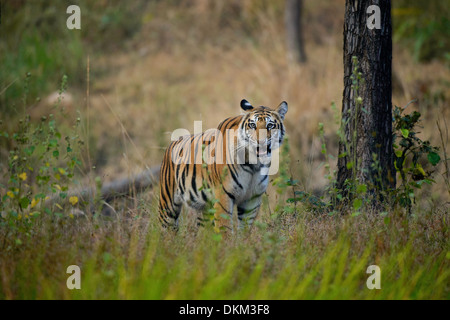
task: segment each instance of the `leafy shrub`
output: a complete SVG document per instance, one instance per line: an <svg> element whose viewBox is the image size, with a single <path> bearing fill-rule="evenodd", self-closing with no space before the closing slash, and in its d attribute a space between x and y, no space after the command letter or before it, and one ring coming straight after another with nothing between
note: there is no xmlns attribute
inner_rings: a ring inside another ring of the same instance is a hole
<svg viewBox="0 0 450 320"><path fill-rule="evenodd" d="M421 115L417 110L409 114L403 114L406 108L400 108L396 106L393 112L393 116L395 135L394 145L395 159L394 164L401 182L401 183L395 191L395 201L402 206L410 209L415 200L415 190L420 189L424 183L431 185L435 181L431 178L435 167L440 162L439 149L431 145L429 141L424 141L418 137L418 125Z"/></svg>
<svg viewBox="0 0 450 320"><path fill-rule="evenodd" d="M7 140L6 145L11 146L5 163L1 163L0 168L4 168L3 176L5 179L0 183L1 197L0 208L1 216L0 221L14 226L17 221L25 220L29 223L33 217L43 213L62 215L63 207L56 205L58 209L54 212L44 205L45 200L51 195L57 194L62 199L66 198L69 185L73 182L76 166L81 164L76 151L82 142L78 134L78 126L81 121L78 117L71 134L64 136L58 128L54 115L42 116L40 123L35 124L30 121L31 116L27 115L18 120L15 132L4 131L0 126L0 137ZM64 75L59 93L60 97L66 89L67 77ZM78 199L73 198L69 200L72 205L76 205ZM54 107L58 108L61 98Z"/></svg>

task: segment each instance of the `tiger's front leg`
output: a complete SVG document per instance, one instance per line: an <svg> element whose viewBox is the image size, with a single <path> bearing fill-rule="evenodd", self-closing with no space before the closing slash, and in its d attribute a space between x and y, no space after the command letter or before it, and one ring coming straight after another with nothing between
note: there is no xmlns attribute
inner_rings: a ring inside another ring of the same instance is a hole
<svg viewBox="0 0 450 320"><path fill-rule="evenodd" d="M234 196L230 193L221 185L220 185L215 188L215 202L213 206L215 210L214 216L215 230L218 232L223 230L227 232L232 230L233 224L232 218L233 216Z"/></svg>
<svg viewBox="0 0 450 320"><path fill-rule="evenodd" d="M237 207L238 217L238 226L239 230L249 229L253 223L254 220L258 215L262 200L262 195L258 195L251 198L251 199L239 204Z"/></svg>

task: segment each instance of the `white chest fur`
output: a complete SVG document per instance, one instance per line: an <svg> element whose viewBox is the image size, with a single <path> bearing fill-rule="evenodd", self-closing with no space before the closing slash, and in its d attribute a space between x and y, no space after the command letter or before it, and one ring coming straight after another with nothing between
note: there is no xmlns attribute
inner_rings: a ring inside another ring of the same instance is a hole
<svg viewBox="0 0 450 320"><path fill-rule="evenodd" d="M265 171L258 170L254 172L250 172L242 170L239 175L241 177L240 181L241 187L235 184L233 189L233 193L235 197L236 204L241 204L239 203L245 202L255 197L262 195L266 191L268 184L269 180L269 176L261 173Z"/></svg>

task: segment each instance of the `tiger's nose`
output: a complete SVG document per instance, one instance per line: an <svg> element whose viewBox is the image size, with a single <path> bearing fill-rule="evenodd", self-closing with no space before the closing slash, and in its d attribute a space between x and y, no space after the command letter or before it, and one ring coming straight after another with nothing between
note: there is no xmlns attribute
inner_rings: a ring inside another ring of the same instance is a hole
<svg viewBox="0 0 450 320"><path fill-rule="evenodd" d="M265 143L267 140L267 131L265 130L259 130L257 137L257 142L260 143Z"/></svg>
<svg viewBox="0 0 450 320"><path fill-rule="evenodd" d="M263 139L259 139L257 140L258 144L262 145L266 145L268 140L265 138Z"/></svg>

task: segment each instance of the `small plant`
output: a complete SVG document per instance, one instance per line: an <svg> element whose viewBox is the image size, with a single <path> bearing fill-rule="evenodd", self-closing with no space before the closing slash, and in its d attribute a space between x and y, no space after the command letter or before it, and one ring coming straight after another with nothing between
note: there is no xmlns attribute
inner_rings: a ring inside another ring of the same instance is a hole
<svg viewBox="0 0 450 320"><path fill-rule="evenodd" d="M325 131L323 123L319 123L319 135L321 142L321 153L324 155L325 159L324 165L326 170L325 177L328 182L327 186L325 188L325 194L329 196L329 200L326 206L331 209L329 213L331 216L336 212L332 209L337 206L338 202L342 200L342 196L337 187L336 175L337 174L336 170L331 171L330 160L336 159L333 155L329 154L328 151L325 139ZM334 102L330 105L335 114L338 114L335 103ZM338 115L336 122L339 123L340 121ZM340 128L337 134L339 135Z"/></svg>
<svg viewBox="0 0 450 320"><path fill-rule="evenodd" d="M421 115L417 110L409 114L403 114L408 105L404 108L400 108L396 106L394 109L394 137L395 167L401 182L401 183L395 191L395 202L406 208L410 211L413 203L415 203L415 192L425 183L430 185L435 182L432 178L435 168L441 160L438 147L432 146L429 141L424 141L418 137L418 132L417 130Z"/></svg>
<svg viewBox="0 0 450 320"><path fill-rule="evenodd" d="M286 134L282 147L281 145L280 154L279 175L272 181L272 185L276 187L276 193L280 196L287 193L290 186L292 189L292 195L295 199L295 186L297 186L298 180L293 179L293 178L289 171L290 163L290 149L289 138ZM289 205L284 202L284 198L280 198L275 208L274 213L275 216L279 216L286 213L294 213L296 210L296 201L287 201ZM294 206L290 205L291 204L294 204Z"/></svg>
<svg viewBox="0 0 450 320"><path fill-rule="evenodd" d="M334 158L332 155L328 154L324 137L324 127L322 123L319 123L319 134L321 138L322 146L321 152L325 157L326 178L329 183L327 189L329 200L327 206L330 210L330 214L334 214L346 203L350 203L353 215L359 215L367 198L367 192L370 186L360 182L358 176L359 170L356 149L358 137L358 121L360 113L368 113L364 107L362 98L360 95L360 86L365 82L359 69L359 63L357 57L352 57L353 65L352 74L350 78L352 82L351 88L354 106L354 116L342 117L336 116L336 120L339 125L337 133L339 140L343 145L343 151L338 156L338 158L347 158L346 168L351 172L349 177L345 180L343 189L337 188L337 174L336 170L331 172L329 161ZM346 126L350 127L351 138L348 142L345 131ZM338 114L334 101L331 106L336 115ZM374 157L374 170L380 169L375 165L378 163ZM353 118L353 123L348 122ZM353 112L349 108L348 113Z"/></svg>
<svg viewBox="0 0 450 320"><path fill-rule="evenodd" d="M283 144L281 148L280 159L279 176L275 178L272 184L277 187L276 191L279 195L288 194L288 198L284 201L280 201L275 208L275 217L279 217L286 214L297 214L299 210L298 205L301 204L306 210L316 212L321 212L326 208L326 204L319 198L306 191L299 190L301 187L298 180L294 179L292 174L289 172L290 160L290 151L289 138L286 136Z"/></svg>
<svg viewBox="0 0 450 320"><path fill-rule="evenodd" d="M69 185L73 180L76 166L81 164L74 150L82 142L79 138L77 131L80 119L78 118L70 136L63 136L56 123L55 117L51 114L42 117L40 123L32 123L29 114L19 120L16 131L11 133L2 130L0 125L0 138L9 140L7 144L11 146L6 162L2 164L6 171L0 181L1 198L0 207L1 216L0 220L1 224L5 222L14 227L16 221L25 221L30 222L32 218L43 213L62 215L63 208L57 203L55 212L43 205L46 199L51 196L57 195L62 199L66 198ZM62 82L59 94L62 95L66 89L67 83L67 76L63 76ZM69 201L73 207L78 203L78 198L72 196ZM58 99L56 107L58 107L61 99Z"/></svg>

